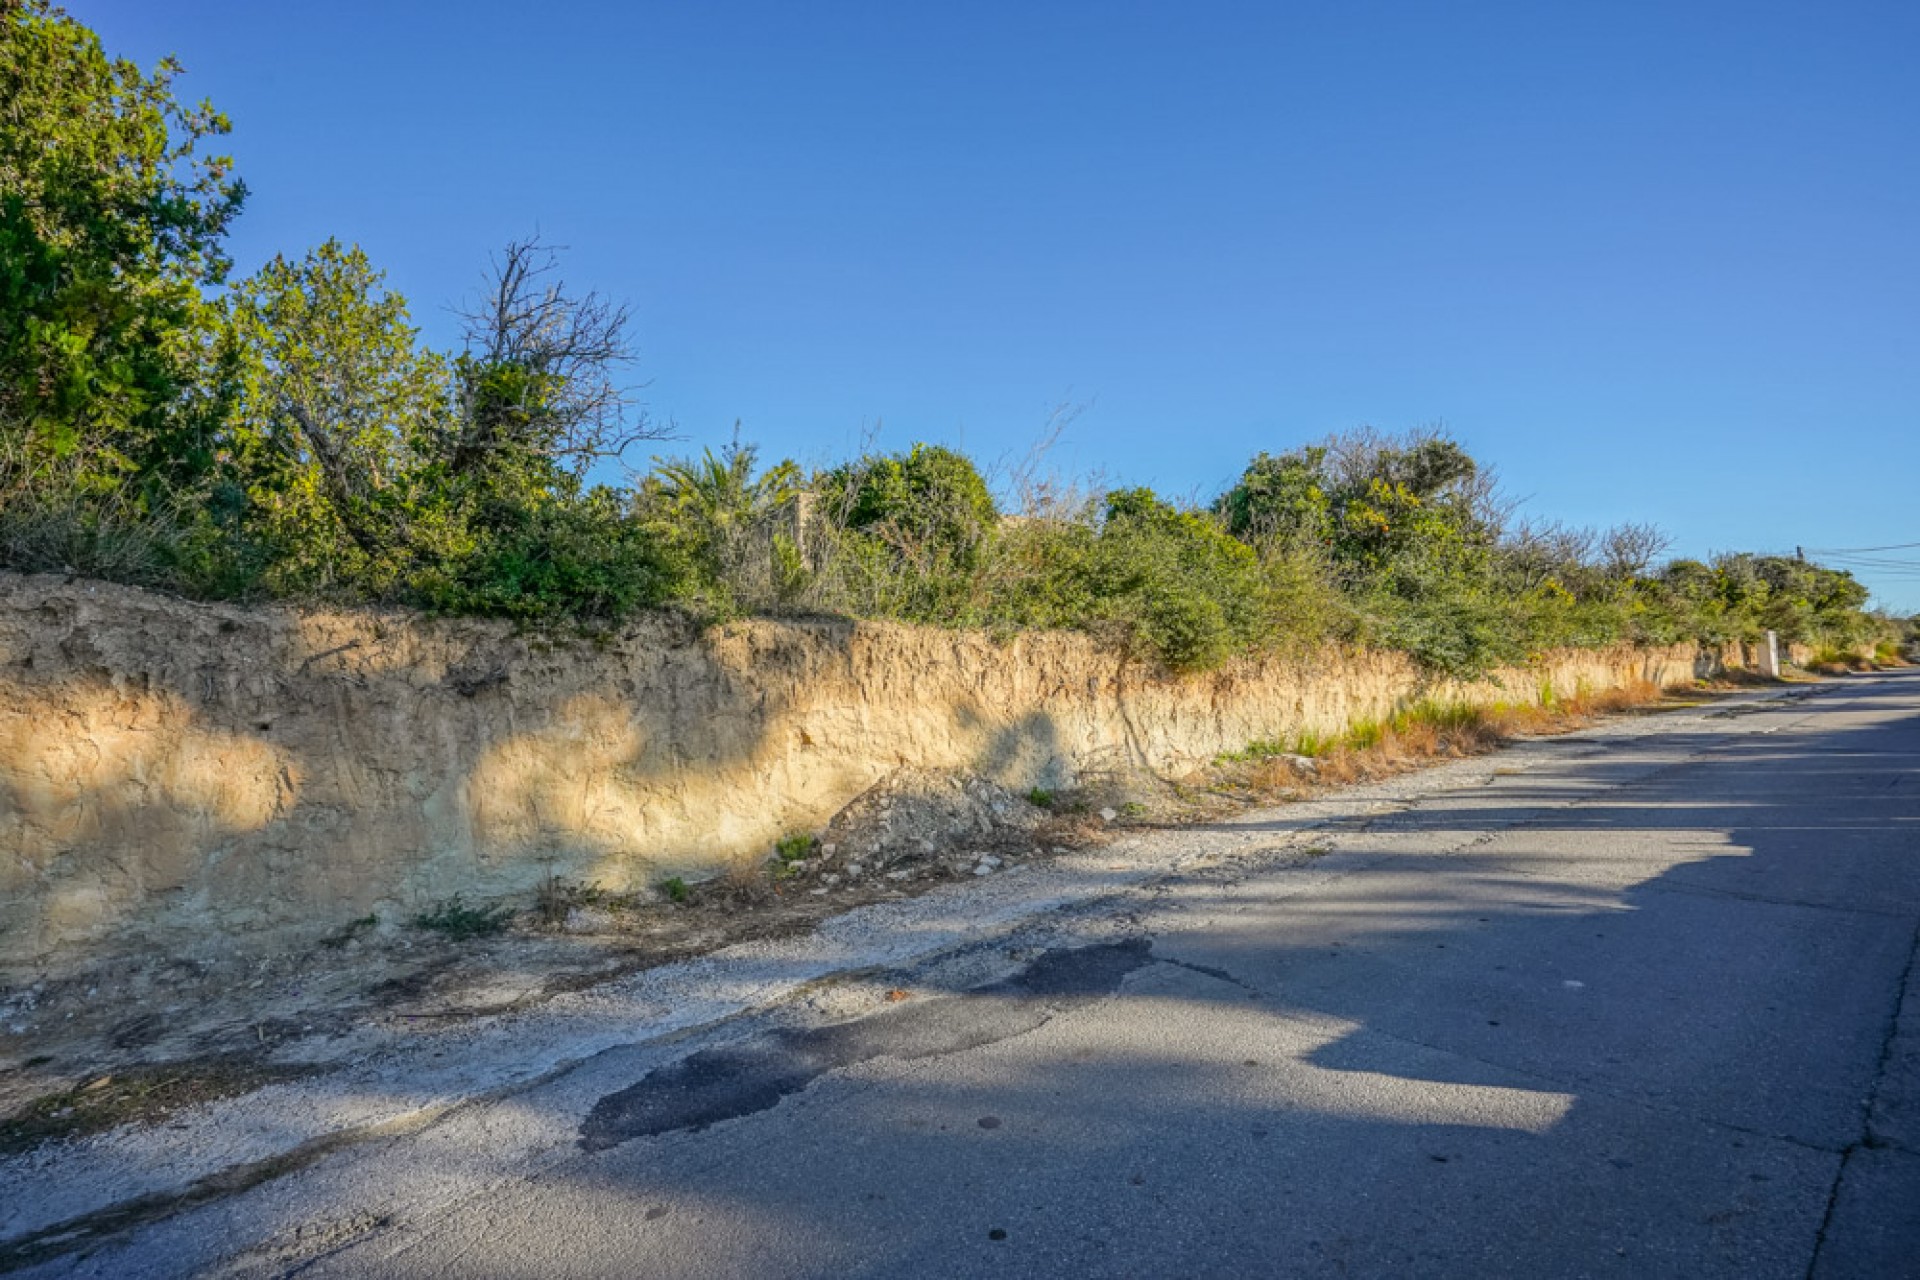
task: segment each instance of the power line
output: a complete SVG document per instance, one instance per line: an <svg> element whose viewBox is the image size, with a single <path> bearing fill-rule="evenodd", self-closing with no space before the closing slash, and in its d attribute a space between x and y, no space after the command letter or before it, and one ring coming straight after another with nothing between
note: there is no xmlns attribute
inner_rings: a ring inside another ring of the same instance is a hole
<svg viewBox="0 0 1920 1280"><path fill-rule="evenodd" d="M1920 548L1920 541L1901 544L1892 544L1875 547L1847 548L1805 548L1809 554L1840 555Z"/></svg>
<svg viewBox="0 0 1920 1280"><path fill-rule="evenodd" d="M1845 562L1894 565L1920 565L1920 560L1903 557L1851 554L1847 555L1827 554L1821 558L1836 562Z"/></svg>
<svg viewBox="0 0 1920 1280"><path fill-rule="evenodd" d="M1821 562L1841 567L1849 567L1867 569L1893 569L1897 570L1920 569L1920 561L1884 559L1874 559L1859 557L1823 557Z"/></svg>

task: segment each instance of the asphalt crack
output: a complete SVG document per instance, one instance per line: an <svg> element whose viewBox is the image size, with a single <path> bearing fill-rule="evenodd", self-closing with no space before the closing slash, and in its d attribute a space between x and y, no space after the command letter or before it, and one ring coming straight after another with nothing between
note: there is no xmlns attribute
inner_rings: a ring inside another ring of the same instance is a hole
<svg viewBox="0 0 1920 1280"><path fill-rule="evenodd" d="M1853 916L1870 917L1901 920L1909 918L1911 913L1907 911L1841 903L1820 902L1718 888L1678 881L1663 883L1651 883L1643 887L1650 892L1727 900Z"/></svg>
<svg viewBox="0 0 1920 1280"><path fill-rule="evenodd" d="M1874 1131L1874 1120L1883 1086L1891 1071L1903 1005L1911 994L1916 962L1920 960L1920 922L1916 922L1910 944L1908 961L1894 989L1885 1025L1873 1084L1861 1104L1860 1137L1844 1148L1827 1197L1822 1219L1807 1266L1809 1280L1816 1275L1850 1165L1860 1150L1892 1145L1879 1138Z"/></svg>
<svg viewBox="0 0 1920 1280"><path fill-rule="evenodd" d="M1155 953L1151 958L1156 962L1200 974L1237 987L1256 997L1264 997L1265 993L1250 983L1222 968L1188 961Z"/></svg>

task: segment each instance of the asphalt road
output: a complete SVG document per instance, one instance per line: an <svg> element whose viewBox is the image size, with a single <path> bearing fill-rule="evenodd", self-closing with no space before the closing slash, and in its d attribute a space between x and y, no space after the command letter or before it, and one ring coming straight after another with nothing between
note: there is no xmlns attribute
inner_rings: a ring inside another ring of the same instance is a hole
<svg viewBox="0 0 1920 1280"><path fill-rule="evenodd" d="M1207 1276L1920 1276L1920 673L1866 677L1686 730L1560 739L1484 780L1341 824L1318 858L1188 875L1119 910L1084 910L982 953L868 980L898 992L851 1019L805 1001L624 1059L618 1052L339 1166L330 1196L369 1203L385 1178L444 1183L432 1213L314 1215L302 1232L249 1242L234 1206L173 1217L94 1255L49 1264L61 1274L167 1273L322 1277ZM186 1261L211 1233L230 1233L235 1251L219 1267ZM516 1134L542 1127L564 1133L539 1159L517 1159ZM291 1178L252 1191L257 1199L316 1194Z"/></svg>

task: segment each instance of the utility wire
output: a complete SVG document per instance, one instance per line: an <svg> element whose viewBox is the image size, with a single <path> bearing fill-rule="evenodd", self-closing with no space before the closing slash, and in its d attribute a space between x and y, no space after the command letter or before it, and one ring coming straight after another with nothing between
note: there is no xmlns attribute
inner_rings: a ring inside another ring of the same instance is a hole
<svg viewBox="0 0 1920 1280"><path fill-rule="evenodd" d="M1849 554L1823 554L1824 560L1889 564L1920 564L1920 559L1881 555Z"/></svg>
<svg viewBox="0 0 1920 1280"><path fill-rule="evenodd" d="M1920 541L1901 544L1892 544L1875 547L1845 548L1804 548L1810 554L1839 555L1920 548Z"/></svg>
<svg viewBox="0 0 1920 1280"><path fill-rule="evenodd" d="M1840 565L1849 565L1868 568L1907 569L1920 569L1920 561L1896 559L1861 557L1823 557L1822 562Z"/></svg>

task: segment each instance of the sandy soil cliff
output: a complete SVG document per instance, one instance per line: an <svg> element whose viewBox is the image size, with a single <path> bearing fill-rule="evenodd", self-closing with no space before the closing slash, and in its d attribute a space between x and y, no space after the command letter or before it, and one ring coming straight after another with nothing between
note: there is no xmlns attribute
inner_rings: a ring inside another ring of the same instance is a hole
<svg viewBox="0 0 1920 1280"><path fill-rule="evenodd" d="M102 583L0 574L0 966L134 947L183 951L300 943L372 911L391 919L447 898L528 891L549 873L618 890L762 857L781 834L816 828L862 791L901 765L977 773L1022 790L1114 765L1172 772L1249 743L1385 714L1419 690L1418 672L1399 655L1326 653L1309 660L1244 662L1205 676L1169 677L1126 665L1077 634L988 635L845 621L754 621L703 631L674 616L647 616L601 642L520 634L505 624L393 614L201 605ZM1548 655L1538 667L1443 694L1514 702L1645 679L1672 685L1719 661L1684 647Z"/></svg>

